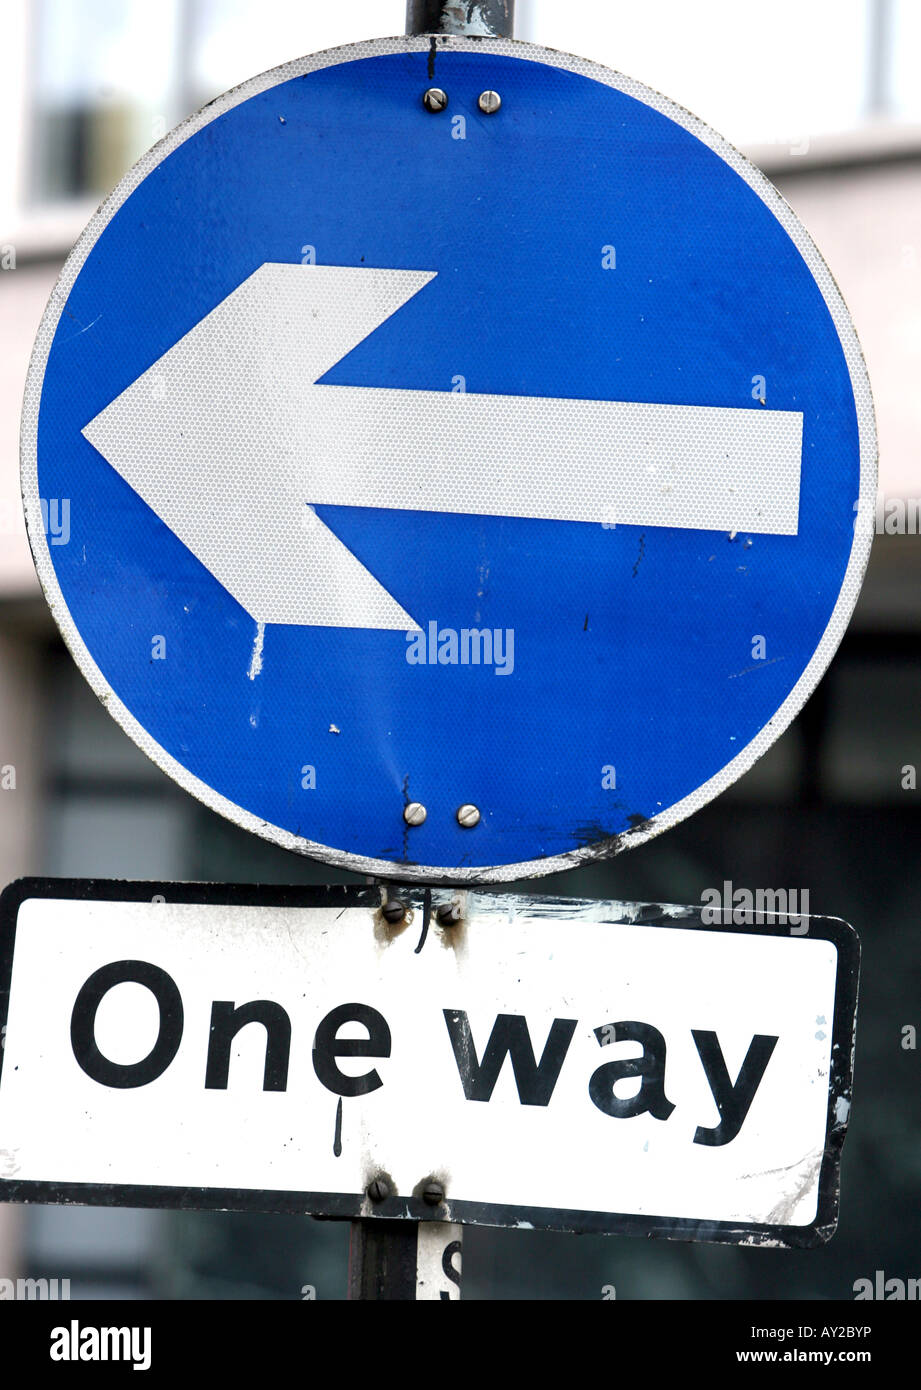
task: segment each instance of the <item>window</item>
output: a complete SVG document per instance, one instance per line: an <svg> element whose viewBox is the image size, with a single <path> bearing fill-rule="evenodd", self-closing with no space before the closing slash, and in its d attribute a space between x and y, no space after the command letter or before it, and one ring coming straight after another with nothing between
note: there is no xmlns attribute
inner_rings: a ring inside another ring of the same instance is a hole
<svg viewBox="0 0 921 1390"><path fill-rule="evenodd" d="M33 207L106 194L141 155L180 120L229 87L300 54L402 28L403 8L399 0L387 5L361 0L339 15L296 0L277 0L269 9L257 0L162 0L155 5L146 0L90 0L77 6L70 0L33 0L32 152L27 183L28 198Z"/></svg>
<svg viewBox="0 0 921 1390"><path fill-rule="evenodd" d="M33 31L33 156L30 162L30 202L53 203L108 191L127 169L177 119L180 109L178 86L181 67L177 62L183 7L178 0L163 0L157 5L121 0L95 0L89 5L74 6L70 0L38 0Z"/></svg>

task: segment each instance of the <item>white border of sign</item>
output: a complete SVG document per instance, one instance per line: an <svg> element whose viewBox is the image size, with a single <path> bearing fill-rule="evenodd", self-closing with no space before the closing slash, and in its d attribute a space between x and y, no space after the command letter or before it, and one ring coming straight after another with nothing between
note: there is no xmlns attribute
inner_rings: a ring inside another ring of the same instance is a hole
<svg viewBox="0 0 921 1390"><path fill-rule="evenodd" d="M77 631L60 590L42 525L37 476L37 426L44 373L58 321L78 275L104 228L139 184L182 143L218 117L254 95L309 72L370 57L430 50L432 36L377 39L336 48L294 60L253 78L221 96L173 130L136 164L93 216L67 260L47 305L36 339L25 388L21 440L22 487L27 526L37 572L47 600L73 658L99 699L134 742L183 789L235 824L282 847L355 872L418 882L497 883L550 874L603 858L648 840L700 809L749 769L791 723L829 665L856 605L872 542L872 519L877 485L877 440L870 383L855 330L838 287L812 239L775 187L747 158L698 118L643 84L589 61L521 41L438 36L445 50L484 53L539 62L592 79L627 94L670 118L702 141L740 175L770 209L796 245L821 290L839 336L848 366L857 409L860 452L860 496L855 501L854 541L841 592L817 650L782 706L743 750L698 790L634 830L553 857L486 867L437 867L375 859L327 847L268 823L209 788L156 743L111 689Z"/></svg>

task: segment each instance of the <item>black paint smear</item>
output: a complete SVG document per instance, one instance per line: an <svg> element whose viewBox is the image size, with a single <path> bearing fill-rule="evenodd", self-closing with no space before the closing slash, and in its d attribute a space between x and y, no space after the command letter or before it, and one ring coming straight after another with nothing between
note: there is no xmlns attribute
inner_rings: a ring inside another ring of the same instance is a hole
<svg viewBox="0 0 921 1390"><path fill-rule="evenodd" d="M460 1253L462 1249L462 1244L460 1240L454 1240L445 1246L442 1257L442 1270L446 1277L459 1288L461 1281L460 1272L453 1266L453 1256ZM441 1297L450 1297L446 1293Z"/></svg>
<svg viewBox="0 0 921 1390"><path fill-rule="evenodd" d="M429 925L431 910L431 890L426 888L424 892L422 929L419 941L414 953L417 954L421 952L427 936Z"/></svg>
<svg viewBox="0 0 921 1390"><path fill-rule="evenodd" d="M642 532L639 543L639 552L632 571L632 577L636 578L639 566L644 554L645 544L645 533Z"/></svg>
<svg viewBox="0 0 921 1390"><path fill-rule="evenodd" d="M335 1130L333 1148L334 1156L338 1157L341 1156L342 1150L341 1134L342 1128L342 1097L340 1096L337 1104Z"/></svg>
<svg viewBox="0 0 921 1390"><path fill-rule="evenodd" d="M583 631L588 631L588 623L589 615L586 613L583 627Z"/></svg>
<svg viewBox="0 0 921 1390"><path fill-rule="evenodd" d="M403 862L408 861L409 857L409 834L410 828L404 817L402 856ZM408 805L410 800L408 791L409 781L408 773L404 778L402 790L404 802L404 809Z"/></svg>
<svg viewBox="0 0 921 1390"><path fill-rule="evenodd" d="M437 41L436 36L432 35L430 43L428 62L428 77L430 81L434 78L436 50Z"/></svg>

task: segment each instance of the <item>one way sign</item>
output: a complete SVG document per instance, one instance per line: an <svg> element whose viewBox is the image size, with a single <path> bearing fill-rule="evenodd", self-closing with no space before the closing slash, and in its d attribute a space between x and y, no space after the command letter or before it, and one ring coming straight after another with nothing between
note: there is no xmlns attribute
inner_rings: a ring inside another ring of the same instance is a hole
<svg viewBox="0 0 921 1390"><path fill-rule="evenodd" d="M287 889L23 880L2 898L0 1016L5 1032L0 1083L0 1199L252 1209L666 1236L737 1243L810 1246L830 1238L837 1218L838 1168L849 1113L858 949L854 931L837 920L753 916L747 926L710 927L694 909L460 893L452 925L437 911L451 896L427 889L405 894L403 920L388 922L382 888Z"/></svg>
<svg viewBox="0 0 921 1390"><path fill-rule="evenodd" d="M789 724L829 663L856 601L871 539L860 520L875 497L875 440L871 399L857 339L832 277L804 229L767 181L713 131L657 94L604 68L526 44L444 37L379 40L298 60L222 96L152 149L98 212L67 263L37 339L23 415L23 492L37 572L76 662L110 713L156 763L208 806L274 843L371 875L473 883L550 872L636 844L695 811L745 771ZM42 520L67 502L68 533L48 536ZM436 83L449 104L430 111L421 98Z"/></svg>

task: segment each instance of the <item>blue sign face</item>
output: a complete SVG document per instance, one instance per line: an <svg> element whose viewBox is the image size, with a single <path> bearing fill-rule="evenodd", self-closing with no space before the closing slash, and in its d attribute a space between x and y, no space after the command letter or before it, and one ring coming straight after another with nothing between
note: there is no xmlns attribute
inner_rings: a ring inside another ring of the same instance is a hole
<svg viewBox="0 0 921 1390"><path fill-rule="evenodd" d="M41 328L27 391L22 454L27 517L39 574L75 660L126 731L184 787L239 824L284 846L373 873L464 881L545 872L638 842L692 812L747 769L792 719L830 660L856 599L870 542L876 450L868 385L848 313L810 239L769 183L708 128L644 87L591 64L509 41L403 39L363 44L295 62L222 97L151 151L94 219L66 266ZM421 97L432 86L448 94L444 111L428 110ZM498 112L479 110L484 90L500 94Z"/></svg>

